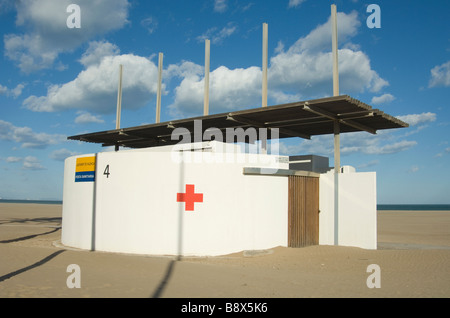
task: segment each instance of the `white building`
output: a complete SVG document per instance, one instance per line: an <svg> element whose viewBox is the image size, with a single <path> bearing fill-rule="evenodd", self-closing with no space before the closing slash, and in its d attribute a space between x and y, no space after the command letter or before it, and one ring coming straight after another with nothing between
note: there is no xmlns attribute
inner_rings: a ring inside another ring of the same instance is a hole
<svg viewBox="0 0 450 318"><path fill-rule="evenodd" d="M346 166L319 172L289 169L289 157L261 152L244 153L230 141L250 141L271 139L273 144L278 138L299 137L366 130L374 134L379 129L407 127L406 123L345 95L335 97L214 115L69 137L70 139L139 149L122 150L70 157L65 161L63 206L62 243L68 246L91 250L158 255L220 255L247 250L259 250L282 246L296 247L317 244L353 246L370 249L377 249L376 200L376 176L374 172L360 173ZM242 132L229 140L228 136L233 130ZM243 133L246 140L239 140ZM180 139L189 142L180 144Z"/></svg>

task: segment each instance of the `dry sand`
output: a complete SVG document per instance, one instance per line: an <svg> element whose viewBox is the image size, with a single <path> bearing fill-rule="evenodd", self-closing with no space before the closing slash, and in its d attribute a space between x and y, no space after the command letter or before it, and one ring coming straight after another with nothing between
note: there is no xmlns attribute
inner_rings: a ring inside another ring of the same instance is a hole
<svg viewBox="0 0 450 318"><path fill-rule="evenodd" d="M0 208L0 297L6 298L29 297L120 297L205 298L263 298L394 297L450 297L450 211L379 211L378 216L378 250L367 250L359 248L335 246L314 246L302 248L277 247L257 253L244 252L218 257L185 258L178 260L173 258L85 251L63 247L60 243L61 205L27 204L13 204L1 203ZM66 268L71 264L79 264L81 273L81 288L67 288L66 281L70 274ZM368 288L366 282L370 274L366 271L369 264L380 265L381 288Z"/></svg>

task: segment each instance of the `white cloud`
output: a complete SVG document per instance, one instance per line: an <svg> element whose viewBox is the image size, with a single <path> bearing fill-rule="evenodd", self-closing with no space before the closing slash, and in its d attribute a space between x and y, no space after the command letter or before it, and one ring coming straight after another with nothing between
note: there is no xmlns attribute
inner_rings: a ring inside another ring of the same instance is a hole
<svg viewBox="0 0 450 318"><path fill-rule="evenodd" d="M289 0L289 1L288 7L290 8L299 6L299 5L305 1L306 0Z"/></svg>
<svg viewBox="0 0 450 318"><path fill-rule="evenodd" d="M261 84L261 69L257 67L229 69L223 65L210 73L209 95L210 113L216 113L224 111L235 110L245 105L247 106L256 105L257 101L255 98L260 94ZM173 115L179 115L184 113L197 114L202 113L204 93L204 78L200 78L199 74L191 74L182 80L180 84L175 90L175 101L169 107Z"/></svg>
<svg viewBox="0 0 450 318"><path fill-rule="evenodd" d="M306 36L299 39L285 53L279 46L277 50L278 54L270 59L269 82L272 88L286 89L300 91L302 95L317 96L329 95L332 90L332 67L331 44L331 23L329 19L326 23L318 26ZM349 14L339 12L338 16L339 22L339 38L346 48L339 49L339 79L341 92L361 92L365 90L376 92L388 84L386 80L382 79L375 71L371 69L369 57L361 51L356 51L354 45L348 45L347 41L356 34L360 24L356 11Z"/></svg>
<svg viewBox="0 0 450 318"><path fill-rule="evenodd" d="M74 1L68 0L24 0L15 2L17 12L16 25L24 29L25 34L6 34L4 38L5 56L16 62L22 71L29 72L51 67L60 53L72 50L93 37L121 28L127 23L128 9L129 5L127 0L77 0L81 10L81 28L67 28L66 21L70 13L66 13L66 8Z"/></svg>
<svg viewBox="0 0 450 318"><path fill-rule="evenodd" d="M93 112L102 113L113 113L116 108L117 94L119 75L119 65L123 64L122 89L122 108L135 109L139 108L146 104L156 94L157 88L157 66L149 59L131 54L124 54L115 56L103 56L99 64L91 64L84 70L72 81L61 85L53 85L49 87L46 96L31 96L24 100L23 105L27 108L33 111L46 112L51 112L72 109L82 109ZM82 57L84 61L93 61L88 53ZM97 50L93 50L92 55L99 56ZM163 83L163 92L166 86Z"/></svg>
<svg viewBox="0 0 450 318"><path fill-rule="evenodd" d="M285 51L283 42L279 42L274 55L270 60L268 75L269 102L283 103L297 100L301 97L312 98L330 96L332 89L331 25L329 20L297 41ZM210 112L215 113L235 109L253 107L261 104L261 67L252 67L237 69L228 69L223 65L210 73ZM345 48L339 50L341 93L347 93L352 91L361 92L366 90L377 92L389 83L383 79L371 68L369 57L355 46L349 44L348 40L357 34L360 24L356 11L349 14L339 13L339 37ZM173 114L181 115L187 113L201 113L203 102L203 66L192 63L189 69L194 71L185 73L181 82L175 90L175 101L170 107ZM211 34L218 30L214 29Z"/></svg>
<svg viewBox="0 0 450 318"><path fill-rule="evenodd" d="M16 142L21 143L23 148L32 148L41 149L45 148L50 145L57 144L66 140L66 136L56 134L38 133L34 132L31 128L27 127L18 127L6 121L0 120L0 140L4 140Z"/></svg>
<svg viewBox="0 0 450 318"><path fill-rule="evenodd" d="M383 131L376 135L369 135L368 133L362 132L349 133L341 134L341 146L340 151L342 155L347 155L357 153L376 155L390 154L405 151L418 144L416 141L401 140L402 141L395 141L389 131ZM303 140L294 145L286 145L284 141L280 142L280 153L290 155L297 154L314 154L328 156L332 157L334 153L334 142L332 135L325 135L321 136L314 136L309 140Z"/></svg>
<svg viewBox="0 0 450 318"><path fill-rule="evenodd" d="M221 13L226 11L227 9L227 0L215 0L214 3L214 11L217 12L221 12Z"/></svg>
<svg viewBox="0 0 450 318"><path fill-rule="evenodd" d="M315 52L326 51L331 51L332 42L331 29L332 31L331 22L331 15L326 23L319 25L307 35L297 40L295 44L290 47L288 52L289 54L300 53L307 51ZM338 12L337 17L339 24L338 33L339 45L342 46L346 45L350 38L356 35L361 24L358 18L358 15L356 11L352 11L351 13L347 14L343 12Z"/></svg>
<svg viewBox="0 0 450 318"><path fill-rule="evenodd" d="M158 22L156 18L150 16L146 18L141 21L141 26L145 28L148 32L150 34L154 33L158 26Z"/></svg>
<svg viewBox="0 0 450 318"><path fill-rule="evenodd" d="M370 154L389 154L396 153L407 150L416 145L417 145L417 141L410 141L404 140L402 141L396 142L392 144L385 145L380 147L378 146L371 146L362 151L365 153Z"/></svg>
<svg viewBox="0 0 450 318"><path fill-rule="evenodd" d="M104 120L102 119L98 116L93 115L88 112L82 111L76 113L80 114L75 118L74 122L77 124L98 123L104 123Z"/></svg>
<svg viewBox="0 0 450 318"><path fill-rule="evenodd" d="M277 46L274 50L275 53L278 54L283 52L284 50L284 43L282 41L278 41Z"/></svg>
<svg viewBox="0 0 450 318"><path fill-rule="evenodd" d="M11 163L16 163L22 161L22 158L20 157L16 157L10 156L11 157L7 157L5 160L6 162Z"/></svg>
<svg viewBox="0 0 450 318"><path fill-rule="evenodd" d="M433 122L436 120L436 115L435 113L427 112L428 113L416 114L412 114L401 116L397 116L397 118L407 123L411 126L415 126L421 124Z"/></svg>
<svg viewBox="0 0 450 318"><path fill-rule="evenodd" d="M216 30L219 30L215 27L208 29L205 33L200 36L197 37L197 41L200 42L204 42L206 38L207 39L210 39L213 44L220 44L224 41L223 40L229 37L237 31L237 25L233 22L229 22L228 24L219 31Z"/></svg>
<svg viewBox="0 0 450 318"><path fill-rule="evenodd" d="M64 161L67 157L74 156L79 154L78 152L74 152L64 148L61 149L57 150L56 150L52 152L49 156L52 159L59 161Z"/></svg>
<svg viewBox="0 0 450 318"><path fill-rule="evenodd" d="M115 56L120 53L120 49L115 45L111 43L104 41L91 41L87 50L83 54L79 62L86 67L91 65L100 64L101 60L105 57L110 56Z"/></svg>
<svg viewBox="0 0 450 318"><path fill-rule="evenodd" d="M22 93L22 91L25 86L22 84L18 84L15 88L11 89L5 86L2 86L0 83L0 94L3 94L9 97L9 96L13 96L11 97L15 98L19 97Z"/></svg>
<svg viewBox="0 0 450 318"><path fill-rule="evenodd" d="M395 98L393 95L389 94L384 94L380 96L374 96L371 101L372 104L376 104L375 105L388 103L396 99Z"/></svg>
<svg viewBox="0 0 450 318"><path fill-rule="evenodd" d="M27 170L46 170L46 168L42 166L38 159L38 158L32 156L28 156L24 158L23 165L22 169Z"/></svg>
<svg viewBox="0 0 450 318"><path fill-rule="evenodd" d="M450 86L450 61L446 62L441 65L436 66L432 69L431 70L431 78L429 82L429 87L443 86L447 87Z"/></svg>
<svg viewBox="0 0 450 318"><path fill-rule="evenodd" d="M202 75L204 71L204 67L189 61L184 61L179 64L172 64L167 67L167 69L164 74L166 76L169 78L175 77L186 78L193 77L197 78L201 75Z"/></svg>
<svg viewBox="0 0 450 318"><path fill-rule="evenodd" d="M283 104L291 102L293 102L301 100L302 96L301 94L297 93L286 93L282 91L278 90L271 90L267 92L271 99L273 99L276 104Z"/></svg>

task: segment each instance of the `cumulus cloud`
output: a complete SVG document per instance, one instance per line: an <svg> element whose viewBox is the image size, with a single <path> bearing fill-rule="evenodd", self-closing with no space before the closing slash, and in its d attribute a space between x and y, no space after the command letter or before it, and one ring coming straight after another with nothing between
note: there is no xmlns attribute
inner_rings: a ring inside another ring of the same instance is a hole
<svg viewBox="0 0 450 318"><path fill-rule="evenodd" d="M66 140L66 136L57 134L38 133L34 132L31 128L27 127L19 127L15 126L11 123L0 119L0 140L5 140L14 142L21 143L23 148L30 148L41 149L45 148L50 145L57 144Z"/></svg>
<svg viewBox="0 0 450 318"><path fill-rule="evenodd" d="M0 83L0 94L2 94L8 96L8 97L11 96L14 98L15 98L19 97L22 93L22 91L25 86L22 84L18 84L15 88L11 89L5 86L2 86Z"/></svg>
<svg viewBox="0 0 450 318"><path fill-rule="evenodd" d="M86 67L93 65L100 64L101 60L105 57L110 56L115 56L120 53L120 49L115 45L106 41L94 41L90 42L87 50L83 53L81 58L80 63Z"/></svg>
<svg viewBox="0 0 450 318"><path fill-rule="evenodd" d="M407 150L416 145L417 145L417 141L412 141L404 140L402 141L396 142L392 144L389 144L381 146L371 146L364 149L363 150L364 153L371 154L389 154L396 153Z"/></svg>
<svg viewBox="0 0 450 318"><path fill-rule="evenodd" d="M290 8L294 7L298 7L299 5L305 1L306 0L289 0L288 7Z"/></svg>
<svg viewBox="0 0 450 318"><path fill-rule="evenodd" d="M225 39L229 37L237 31L237 27L236 23L232 22L229 22L226 26L219 30L215 27L208 29L205 33L200 36L197 37L197 41L200 42L204 42L206 38L207 39L210 39L213 44L221 44L224 40Z"/></svg>
<svg viewBox="0 0 450 318"><path fill-rule="evenodd" d="M77 116L74 121L77 124L97 123L104 123L104 120L102 119L98 116L93 115L88 112L83 111L79 111Z"/></svg>
<svg viewBox="0 0 450 318"><path fill-rule="evenodd" d="M431 78L429 82L429 87L443 86L447 87L450 86L450 61L446 62L441 65L436 66L432 69L431 70Z"/></svg>
<svg viewBox="0 0 450 318"><path fill-rule="evenodd" d="M387 93L380 96L374 96L371 101L372 104L376 105L388 103L396 99L395 98L393 95Z"/></svg>
<svg viewBox="0 0 450 318"><path fill-rule="evenodd" d="M16 163L22 161L22 158L20 157L16 157L10 156L11 157L7 157L5 160L6 162L11 163Z"/></svg>
<svg viewBox="0 0 450 318"><path fill-rule="evenodd" d="M20 69L26 73L46 68L52 67L59 54L75 49L81 44L96 36L121 28L127 23L128 9L129 5L127 0L100 0L96 1L82 0L77 1L81 11L81 28L68 28L66 23L70 13L66 12L67 7L74 1L68 0L25 0L16 2L17 13L16 25L24 30L24 34L6 34L4 38L5 56L17 63Z"/></svg>
<svg viewBox="0 0 450 318"><path fill-rule="evenodd" d="M310 96L320 96L329 95L332 90L332 67L331 44L331 22L329 18L326 23L318 26L306 36L299 39L285 52L279 45L277 49L279 53L270 59L269 82L272 88L299 90ZM339 67L340 87L342 92L361 92L365 90L376 92L389 83L383 79L371 68L369 57L361 51L356 50L356 46L349 45L339 50ZM338 12L339 24L339 38L341 43L345 43L356 34L360 24L356 11L348 14Z"/></svg>
<svg viewBox="0 0 450 318"><path fill-rule="evenodd" d="M418 114L410 114L402 116L397 116L397 118L407 123L411 126L416 126L422 124L433 122L436 120L436 113L427 112L426 113Z"/></svg>
<svg viewBox="0 0 450 318"><path fill-rule="evenodd" d="M329 18L326 23L320 25L286 49L283 43L279 42L274 55L270 60L270 64L268 72L268 90L269 103L284 103L291 102L304 98L317 98L331 95L332 89L331 23ZM261 91L262 75L261 68L255 66L237 69L228 69L224 65L210 72L210 112L215 113L225 111L259 106L261 102ZM348 14L339 12L339 40L345 48L339 50L340 87L342 93L370 91L377 92L389 84L382 78L371 67L369 57L348 41L356 34L361 24L355 11ZM170 107L173 114L200 114L203 106L204 82L203 66L197 65L195 72L187 74L175 91L175 101Z"/></svg>
<svg viewBox="0 0 450 318"><path fill-rule="evenodd" d="M230 69L224 66L221 66L210 73L209 79L210 81L209 85L210 89L209 94L210 108L211 112L219 112L231 110L235 110L244 105L248 106L255 105L255 96L260 95L261 83L261 69L257 67ZM199 113L203 109L204 87L204 78L201 78L198 73L191 73L182 80L180 84L175 90L175 102L168 107L174 115L182 113Z"/></svg>
<svg viewBox="0 0 450 318"><path fill-rule="evenodd" d="M370 135L364 132L346 133L341 135L341 146L340 150L342 155L347 155L357 153L376 155L381 155L401 152L409 149L417 145L417 142L412 140L397 140L387 131L383 131L376 135ZM280 153L288 155L311 153L332 157L334 153L334 144L332 135L324 135L322 136L314 136L309 140L301 140L298 144L288 145L284 142L280 142Z"/></svg>
<svg viewBox="0 0 450 318"><path fill-rule="evenodd" d="M38 158L31 156L26 156L23 161L23 165L22 169L27 170L46 170L46 168L42 166Z"/></svg>
<svg viewBox="0 0 450 318"><path fill-rule="evenodd" d="M104 43L100 46L95 44L89 54L84 54L81 60L88 67L78 74L77 78L67 83L59 85L53 85L48 88L46 96L31 96L24 100L23 105L32 111L45 112L51 112L72 109L78 109L105 114L114 112L116 108L117 93L119 76L119 65L123 64L122 89L122 108L135 109L142 107L157 93L157 66L147 58L129 54L104 56L105 50L102 49L108 45ZM109 53L117 51L114 46L110 46Z"/></svg>

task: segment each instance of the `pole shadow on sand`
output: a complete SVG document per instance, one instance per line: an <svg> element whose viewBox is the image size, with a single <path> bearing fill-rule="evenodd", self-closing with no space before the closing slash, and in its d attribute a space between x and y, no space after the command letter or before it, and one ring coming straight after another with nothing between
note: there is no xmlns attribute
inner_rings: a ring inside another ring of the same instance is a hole
<svg viewBox="0 0 450 318"><path fill-rule="evenodd" d="M65 251L66 250L58 250L39 261L33 264L23 268L10 273L2 276L0 276L0 282L2 282L15 276L40 266L46 263L58 255Z"/></svg>

